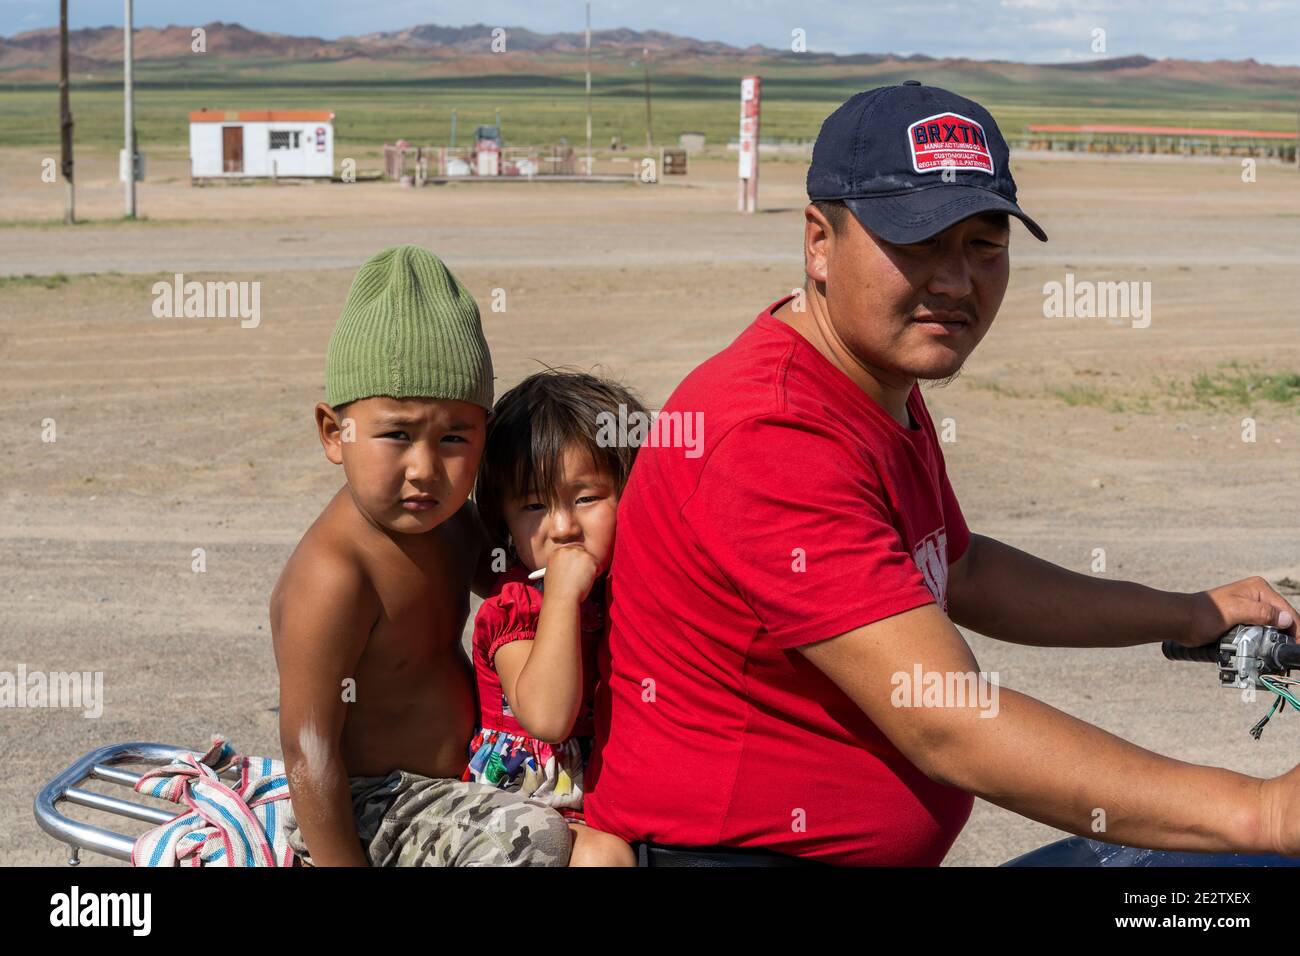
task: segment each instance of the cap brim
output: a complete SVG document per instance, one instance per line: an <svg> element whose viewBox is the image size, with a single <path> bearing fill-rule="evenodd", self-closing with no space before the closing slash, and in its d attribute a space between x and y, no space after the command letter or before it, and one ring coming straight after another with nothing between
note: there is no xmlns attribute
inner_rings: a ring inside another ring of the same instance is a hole
<svg viewBox="0 0 1300 956"><path fill-rule="evenodd" d="M1013 202L987 189L955 183L945 183L897 195L850 198L843 200L862 225L888 242L901 245L923 241L969 217L988 212L1003 212L1021 220L1031 234L1041 241L1048 241L1046 233Z"/></svg>

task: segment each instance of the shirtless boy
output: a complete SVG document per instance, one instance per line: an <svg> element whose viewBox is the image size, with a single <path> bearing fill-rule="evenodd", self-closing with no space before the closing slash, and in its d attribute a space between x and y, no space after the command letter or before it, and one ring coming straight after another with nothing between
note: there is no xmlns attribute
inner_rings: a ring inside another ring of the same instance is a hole
<svg viewBox="0 0 1300 956"><path fill-rule="evenodd" d="M435 256L415 246L399 246L379 252L358 271L328 349L325 402L315 408L316 425L327 459L343 466L346 482L301 540L273 590L270 612L280 687L280 733L291 793L290 844L311 865L566 866L571 848L568 827L560 814L484 784L459 781L478 710L471 667L460 642L481 541L468 497L477 473L492 396L492 366L474 300Z"/></svg>

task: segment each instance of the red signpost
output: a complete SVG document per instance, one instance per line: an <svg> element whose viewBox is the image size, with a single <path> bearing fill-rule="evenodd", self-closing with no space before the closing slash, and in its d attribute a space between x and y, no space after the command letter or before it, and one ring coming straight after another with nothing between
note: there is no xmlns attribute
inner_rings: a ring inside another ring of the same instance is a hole
<svg viewBox="0 0 1300 956"><path fill-rule="evenodd" d="M755 75L742 78L741 98L739 152L739 212L756 213L758 184L761 79Z"/></svg>

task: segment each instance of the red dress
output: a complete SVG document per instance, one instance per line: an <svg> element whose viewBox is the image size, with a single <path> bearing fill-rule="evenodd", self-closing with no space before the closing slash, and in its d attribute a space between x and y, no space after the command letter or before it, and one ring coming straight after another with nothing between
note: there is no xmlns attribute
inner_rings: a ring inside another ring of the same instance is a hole
<svg viewBox="0 0 1300 956"><path fill-rule="evenodd" d="M528 569L518 562L499 577L490 596L482 603L475 620L472 649L481 710L480 727L469 744L470 761L461 779L486 783L519 793L533 801L547 805L576 820L582 820L583 774L592 743L594 690L597 677L596 653L605 630L604 579L597 580L588 598L580 605L583 691L578 715L567 739L555 745L533 738L512 714L495 667L496 650L513 641L535 639L542 602L541 582L529 582Z"/></svg>

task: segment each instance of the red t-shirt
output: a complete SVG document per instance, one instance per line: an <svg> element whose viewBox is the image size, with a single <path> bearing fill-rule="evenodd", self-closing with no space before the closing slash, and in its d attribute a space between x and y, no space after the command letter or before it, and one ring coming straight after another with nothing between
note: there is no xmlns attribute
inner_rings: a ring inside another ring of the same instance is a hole
<svg viewBox="0 0 1300 956"><path fill-rule="evenodd" d="M971 537L947 478L937 436L918 387L907 398L914 428L903 427L790 326L771 315L784 299L760 315L730 346L695 369L677 388L660 414L694 415L704 438L696 447L642 447L619 505L610 597L610 632L600 654L601 679L596 696L596 750L588 770L587 822L627 839L688 846L762 847L842 865L935 865L941 861L969 816L974 798L960 790L935 783L908 761L841 690L795 649L931 602L946 606L947 565L961 557Z"/></svg>

